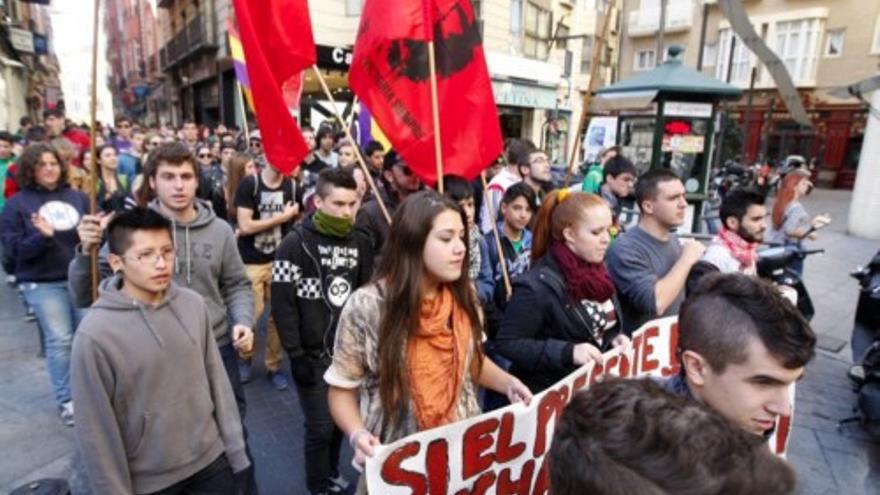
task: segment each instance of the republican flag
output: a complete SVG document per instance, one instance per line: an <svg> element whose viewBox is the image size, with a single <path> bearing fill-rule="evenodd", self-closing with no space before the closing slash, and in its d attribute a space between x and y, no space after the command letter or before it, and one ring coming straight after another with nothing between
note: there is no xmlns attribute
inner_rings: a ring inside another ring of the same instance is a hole
<svg viewBox="0 0 880 495"><path fill-rule="evenodd" d="M292 173L308 152L308 147L297 124L286 105L282 88L290 78L300 77L302 72L316 62L316 50L308 10L307 0L233 0L243 48L256 116L268 161L280 171L286 174Z"/></svg>
<svg viewBox="0 0 880 495"><path fill-rule="evenodd" d="M365 105L361 104L361 108L358 114L358 144L363 148L372 141L376 141L380 143L386 151L391 148L391 144L368 110Z"/></svg>
<svg viewBox="0 0 880 495"><path fill-rule="evenodd" d="M457 174L471 180L493 162L501 152L503 143L493 94L477 23L470 0L366 0L364 7L349 76L350 85L412 170L427 183L436 183L436 170L428 58L428 41L434 40L438 91L440 131L444 174Z"/></svg>
<svg viewBox="0 0 880 495"><path fill-rule="evenodd" d="M247 73L246 60L238 31L232 18L228 18L227 23L227 31L229 40L231 56L233 60L234 70L249 110L253 111L254 109L249 78Z"/></svg>

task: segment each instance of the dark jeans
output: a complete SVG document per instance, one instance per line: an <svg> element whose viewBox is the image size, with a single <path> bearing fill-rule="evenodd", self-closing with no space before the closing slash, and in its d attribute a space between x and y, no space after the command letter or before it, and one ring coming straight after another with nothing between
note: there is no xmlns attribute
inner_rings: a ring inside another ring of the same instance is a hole
<svg viewBox="0 0 880 495"><path fill-rule="evenodd" d="M232 470L224 453L206 467L188 478L165 489L155 492L151 495L236 495L236 489Z"/></svg>
<svg viewBox="0 0 880 495"><path fill-rule="evenodd" d="M240 489L240 493L248 495L258 495L259 491L256 485L255 474L254 459L250 452L247 442L247 430L245 424L246 404L244 388L240 378L237 353L231 343L219 348L222 360L231 384L241 418L247 456L251 463L249 467L243 471L235 475L236 484Z"/></svg>
<svg viewBox="0 0 880 495"><path fill-rule="evenodd" d="M312 368L308 382L303 381L303 374L296 373L294 377L301 407L305 418L305 466L308 490L313 493L325 492L328 488L328 478L339 476L338 467L343 434L336 426L330 414L328 399L328 385L323 379L323 375L329 365L322 362L300 357L296 366L308 366ZM304 358L308 363L301 363Z"/></svg>

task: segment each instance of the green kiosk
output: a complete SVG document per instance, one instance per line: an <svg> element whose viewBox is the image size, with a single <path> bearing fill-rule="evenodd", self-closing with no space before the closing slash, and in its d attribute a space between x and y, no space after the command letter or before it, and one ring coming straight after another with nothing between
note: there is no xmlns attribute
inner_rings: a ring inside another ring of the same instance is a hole
<svg viewBox="0 0 880 495"><path fill-rule="evenodd" d="M687 219L682 232L700 232L702 205L707 198L717 103L722 100L736 100L742 95L742 91L736 87L705 75L691 68L683 66L679 57L683 50L677 46L671 46L667 60L655 69L597 90L594 109L611 111L617 115L617 143L623 155L633 161L640 172L659 167L671 168L685 184L689 206Z"/></svg>

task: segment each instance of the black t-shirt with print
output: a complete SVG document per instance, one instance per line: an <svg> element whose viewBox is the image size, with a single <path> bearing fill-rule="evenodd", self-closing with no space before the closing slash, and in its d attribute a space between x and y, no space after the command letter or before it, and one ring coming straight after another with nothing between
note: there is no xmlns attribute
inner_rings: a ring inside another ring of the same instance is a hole
<svg viewBox="0 0 880 495"><path fill-rule="evenodd" d="M282 214L285 205L289 202L297 202L301 200L301 196L290 179L284 178L279 188L270 188L262 181L259 175L254 175L243 178L238 187L234 201L236 208L245 208L253 210L253 220L260 220L274 217ZM237 243L239 251L245 264L260 264L272 262L275 256L275 252L284 237L292 226L294 222L290 221L252 235L239 235Z"/></svg>

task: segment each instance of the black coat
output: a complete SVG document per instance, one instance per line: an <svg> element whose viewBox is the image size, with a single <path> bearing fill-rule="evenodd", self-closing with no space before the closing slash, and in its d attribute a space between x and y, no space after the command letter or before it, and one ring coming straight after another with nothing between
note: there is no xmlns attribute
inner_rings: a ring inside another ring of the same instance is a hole
<svg viewBox="0 0 880 495"><path fill-rule="evenodd" d="M583 304L575 300L568 294L561 270L549 252L528 272L519 277L514 283L513 295L507 306L496 340L496 345L499 352L513 363L510 371L535 393L540 392L577 369L573 361L573 349L576 344L587 342L594 345L603 351L611 347L611 342L621 329L619 306L615 295L614 304L618 320L616 325L604 333L601 344L593 336L593 321Z"/></svg>

